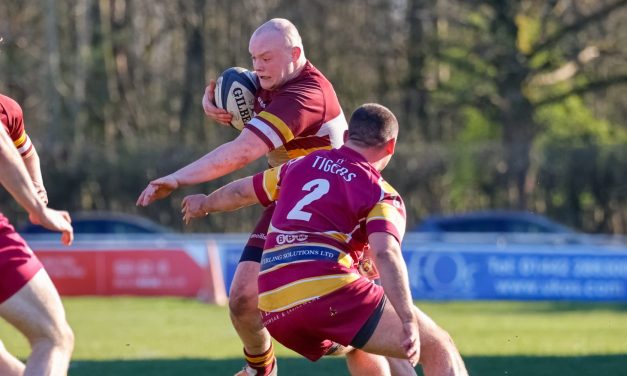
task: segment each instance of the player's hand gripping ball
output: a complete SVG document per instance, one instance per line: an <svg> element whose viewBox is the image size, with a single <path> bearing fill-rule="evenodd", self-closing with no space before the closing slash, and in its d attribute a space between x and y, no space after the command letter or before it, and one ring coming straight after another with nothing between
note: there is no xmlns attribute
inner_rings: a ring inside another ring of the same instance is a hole
<svg viewBox="0 0 627 376"><path fill-rule="evenodd" d="M257 91L259 87L258 79L254 73L244 68L238 67L232 67L224 71L217 79L214 93L216 106L229 112L233 117L231 122L231 126L240 131L243 129L244 125L254 117L254 104Z"/></svg>

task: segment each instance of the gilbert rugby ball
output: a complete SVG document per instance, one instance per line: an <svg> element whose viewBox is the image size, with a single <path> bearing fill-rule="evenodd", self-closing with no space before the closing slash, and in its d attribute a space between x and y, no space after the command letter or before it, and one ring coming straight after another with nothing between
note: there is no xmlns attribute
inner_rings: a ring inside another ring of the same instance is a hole
<svg viewBox="0 0 627 376"><path fill-rule="evenodd" d="M244 68L238 67L231 67L223 72L217 79L214 94L215 103L217 107L224 109L232 114L233 118L230 124L235 128L241 131L246 123L254 117L254 104L258 87L258 83L256 75L252 72Z"/></svg>

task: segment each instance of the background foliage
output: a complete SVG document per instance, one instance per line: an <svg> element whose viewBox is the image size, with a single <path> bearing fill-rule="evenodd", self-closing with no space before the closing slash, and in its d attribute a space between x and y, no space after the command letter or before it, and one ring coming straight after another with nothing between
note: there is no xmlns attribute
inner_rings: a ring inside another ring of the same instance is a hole
<svg viewBox="0 0 627 376"><path fill-rule="evenodd" d="M384 175L405 196L411 226L427 214L493 208L510 208L539 212L586 232L627 233L627 64L627 0L465 0L347 0L340 2L321 0L79 0L68 2L49 0L25 0L0 2L0 90L22 103L28 130L40 154L52 206L74 210L110 210L139 213L182 230L178 207L184 194L210 190L229 180L263 168L263 161L223 179L182 191L146 209L135 208L135 200L149 180L187 164L237 134L205 119L200 102L206 83L230 65L249 67L248 40L253 30L270 17L285 17L296 23L304 40L306 55L334 84L347 115L362 102L376 101L391 107L403 125L397 156ZM184 231L249 231L256 207L236 213L212 217ZM19 224L26 216L3 194L0 204Z"/></svg>

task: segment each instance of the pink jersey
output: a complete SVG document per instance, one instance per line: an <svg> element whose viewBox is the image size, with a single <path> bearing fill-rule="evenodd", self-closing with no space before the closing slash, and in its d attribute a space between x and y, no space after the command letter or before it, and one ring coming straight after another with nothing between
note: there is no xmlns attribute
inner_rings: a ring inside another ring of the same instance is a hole
<svg viewBox="0 0 627 376"><path fill-rule="evenodd" d="M30 139L25 131L23 119L23 113L21 108L17 102L9 97L0 94L0 122L1 122L23 158L28 156L32 153L34 149Z"/></svg>
<svg viewBox="0 0 627 376"><path fill-rule="evenodd" d="M399 195L359 153L347 147L332 150L316 152L254 176L253 181L256 194L262 204L267 205L276 200L276 206L267 237L262 258L259 282L259 309L268 312L277 312L328 294L357 280L360 276L357 266L370 233L387 232L401 242L404 234L406 219L404 203Z"/></svg>
<svg viewBox="0 0 627 376"><path fill-rule="evenodd" d="M347 123L335 92L330 82L308 61L299 75L282 86L277 90L269 91L262 89L258 91L254 110L256 116L247 123L245 127L260 137L271 150L268 156L269 165L275 167L291 159L306 155L316 150L336 148L342 145L344 134L347 129Z"/></svg>

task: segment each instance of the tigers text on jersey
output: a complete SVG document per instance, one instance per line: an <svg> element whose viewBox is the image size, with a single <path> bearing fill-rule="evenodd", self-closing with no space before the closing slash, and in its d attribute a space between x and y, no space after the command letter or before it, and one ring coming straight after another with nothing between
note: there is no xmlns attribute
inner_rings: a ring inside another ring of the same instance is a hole
<svg viewBox="0 0 627 376"><path fill-rule="evenodd" d="M398 193L384 181L379 172L357 152L345 146L339 149L319 151L254 176L253 181L256 194L262 204L267 205L276 200L276 206L267 237L262 258L259 282L259 309L268 312L281 311L332 292L356 280L360 276L357 267L370 233L387 232L401 242L405 231L406 216L404 204Z"/></svg>
<svg viewBox="0 0 627 376"><path fill-rule="evenodd" d="M308 154L316 150L336 148L342 145L344 134L347 129L347 123L335 92L330 82L311 63L307 62L301 73L278 89L271 91L260 89L258 90L254 109L256 116L247 123L246 127L262 139L271 150L268 154L269 165L275 167L291 159Z"/></svg>
<svg viewBox="0 0 627 376"><path fill-rule="evenodd" d="M30 139L25 131L23 119L23 113L21 108L17 102L9 97L0 94L0 121L3 125L5 130L10 137L23 158L27 157L32 153L34 149Z"/></svg>

